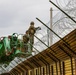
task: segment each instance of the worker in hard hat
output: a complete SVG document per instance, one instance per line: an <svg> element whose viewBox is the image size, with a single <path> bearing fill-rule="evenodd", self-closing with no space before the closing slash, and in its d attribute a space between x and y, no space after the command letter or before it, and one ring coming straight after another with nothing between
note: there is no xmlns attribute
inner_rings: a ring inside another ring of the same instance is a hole
<svg viewBox="0 0 76 75"><path fill-rule="evenodd" d="M30 35L32 40L29 41L33 44L34 42L34 35L36 31L35 32L34 22L31 22L30 24L29 31L29 35Z"/></svg>
<svg viewBox="0 0 76 75"><path fill-rule="evenodd" d="M34 27L34 22L33 21L30 23L30 26L28 30L29 31L29 39L30 39L30 44L32 45L31 48L32 51L33 51L33 47L32 47L34 43L34 35L35 34L37 29L39 29L40 30L41 28L40 27ZM40 28L40 29L39 28Z"/></svg>

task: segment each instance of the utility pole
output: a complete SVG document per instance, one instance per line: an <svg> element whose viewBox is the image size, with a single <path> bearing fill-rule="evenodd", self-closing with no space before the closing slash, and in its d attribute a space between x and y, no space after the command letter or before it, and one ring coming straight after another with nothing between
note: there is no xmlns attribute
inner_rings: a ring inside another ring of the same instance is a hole
<svg viewBox="0 0 76 75"><path fill-rule="evenodd" d="M48 46L51 46L52 44L52 42L53 38L52 40L53 36L52 32L48 29L47 30L47 42ZM49 26L51 30L52 28L52 8L50 8L50 26Z"/></svg>
<svg viewBox="0 0 76 75"><path fill-rule="evenodd" d="M50 29L52 29L52 8L50 8ZM50 31L50 47L52 45L53 35L52 31Z"/></svg>

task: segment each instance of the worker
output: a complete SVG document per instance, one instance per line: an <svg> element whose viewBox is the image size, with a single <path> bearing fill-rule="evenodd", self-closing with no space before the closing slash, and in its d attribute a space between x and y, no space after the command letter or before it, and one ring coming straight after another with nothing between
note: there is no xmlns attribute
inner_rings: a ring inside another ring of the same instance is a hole
<svg viewBox="0 0 76 75"><path fill-rule="evenodd" d="M18 40L18 34L17 33L13 33L11 37L10 38L10 42L11 50L11 54L15 54L16 50L17 50Z"/></svg>
<svg viewBox="0 0 76 75"><path fill-rule="evenodd" d="M30 24L30 26L28 30L29 31L29 35L30 43L32 45L31 48L32 52L33 50L34 38L34 34L35 34L37 29L40 30L42 29L39 27L34 27L34 23L33 20Z"/></svg>
<svg viewBox="0 0 76 75"><path fill-rule="evenodd" d="M29 36L29 32L27 30L24 36L23 35L23 40L25 51L26 52L28 52L28 48Z"/></svg>

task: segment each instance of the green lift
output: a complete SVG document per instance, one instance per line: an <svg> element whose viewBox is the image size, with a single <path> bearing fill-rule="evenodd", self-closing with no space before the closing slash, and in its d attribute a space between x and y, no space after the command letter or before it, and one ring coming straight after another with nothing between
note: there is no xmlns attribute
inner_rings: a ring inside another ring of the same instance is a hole
<svg viewBox="0 0 76 75"><path fill-rule="evenodd" d="M27 54L24 49L24 51L23 52L24 45L23 41L19 39L18 40L18 36L17 33L13 33L11 36L7 37L2 37L0 41L0 63L1 63L5 64L4 63L8 64L16 57L26 57L31 55L32 54L31 50L28 50ZM28 49L30 49L29 47Z"/></svg>

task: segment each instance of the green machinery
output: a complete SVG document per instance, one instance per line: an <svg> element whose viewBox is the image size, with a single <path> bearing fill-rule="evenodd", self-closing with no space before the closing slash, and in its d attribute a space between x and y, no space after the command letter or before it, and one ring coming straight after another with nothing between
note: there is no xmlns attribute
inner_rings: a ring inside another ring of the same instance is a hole
<svg viewBox="0 0 76 75"><path fill-rule="evenodd" d="M24 57L25 56L26 57L32 54L32 52L29 50L27 50L31 52L27 52L26 54L24 47L24 44L22 40L18 39L18 34L17 33L13 33L11 36L5 37L1 37L0 44L0 63L4 63L9 64L16 56L19 57L19 56Z"/></svg>

